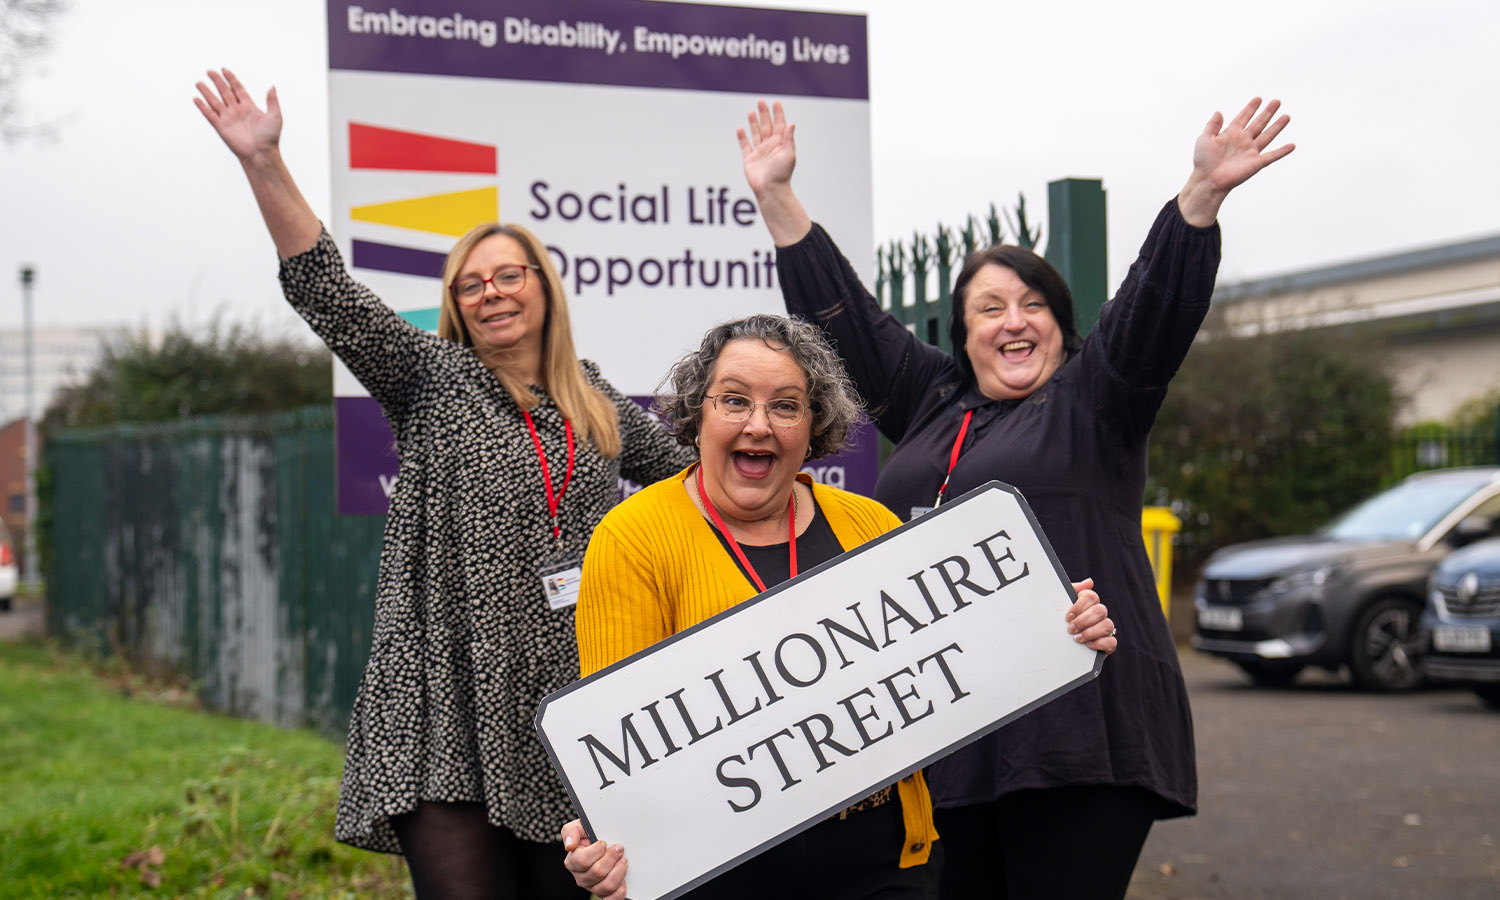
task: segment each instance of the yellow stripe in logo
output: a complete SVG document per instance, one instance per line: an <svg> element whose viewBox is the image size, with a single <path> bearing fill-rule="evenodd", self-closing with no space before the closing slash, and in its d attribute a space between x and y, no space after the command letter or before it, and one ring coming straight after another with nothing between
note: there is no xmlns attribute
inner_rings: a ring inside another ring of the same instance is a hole
<svg viewBox="0 0 1500 900"><path fill-rule="evenodd" d="M489 187L480 189L419 197L411 199L353 207L349 213L354 220L452 236L462 236L478 223L494 221L498 218L498 187Z"/></svg>

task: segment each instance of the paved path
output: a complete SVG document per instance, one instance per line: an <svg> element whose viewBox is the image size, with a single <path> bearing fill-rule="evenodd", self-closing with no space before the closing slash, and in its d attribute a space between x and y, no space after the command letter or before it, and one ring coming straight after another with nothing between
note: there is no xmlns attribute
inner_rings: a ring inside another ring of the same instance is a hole
<svg viewBox="0 0 1500 900"><path fill-rule="evenodd" d="M17 598L12 601L12 609L0 613L0 641L12 641L31 636L36 636L45 633L45 621L44 610L41 605Z"/></svg>
<svg viewBox="0 0 1500 900"><path fill-rule="evenodd" d="M1183 650L1183 665L1193 705L1200 781L1199 816L1158 823L1144 851L1129 896L1141 900L1257 900L1389 900L1430 897L1457 900L1500 898L1500 712L1486 710L1469 691L1447 688L1402 695L1373 695L1359 692L1324 672L1305 674L1291 690L1254 689L1232 666Z"/></svg>

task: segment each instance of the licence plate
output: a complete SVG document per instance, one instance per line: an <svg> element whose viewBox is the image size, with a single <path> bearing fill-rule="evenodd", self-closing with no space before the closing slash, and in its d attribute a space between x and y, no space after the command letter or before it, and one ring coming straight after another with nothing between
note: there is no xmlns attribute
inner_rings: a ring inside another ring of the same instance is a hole
<svg viewBox="0 0 1500 900"><path fill-rule="evenodd" d="M1444 652L1471 653L1488 653L1491 649L1491 634L1487 626L1436 626L1433 635L1433 645L1436 650Z"/></svg>
<svg viewBox="0 0 1500 900"><path fill-rule="evenodd" d="M1205 606L1199 610L1198 623L1200 627L1215 630L1237 631L1243 629L1242 611L1237 607L1214 606Z"/></svg>

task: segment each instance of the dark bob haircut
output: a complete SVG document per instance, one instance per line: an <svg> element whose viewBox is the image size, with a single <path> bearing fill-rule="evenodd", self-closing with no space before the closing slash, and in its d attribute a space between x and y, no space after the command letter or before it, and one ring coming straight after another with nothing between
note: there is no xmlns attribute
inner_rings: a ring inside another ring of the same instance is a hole
<svg viewBox="0 0 1500 900"><path fill-rule="evenodd" d="M970 254L955 281L949 331L954 355L966 380L973 382L975 371L965 349L967 330L964 316L970 282L984 266L993 264L1014 271L1023 283L1044 297L1061 331L1066 358L1070 358L1081 349L1083 341L1076 328L1073 299L1070 290L1060 274L1040 256L1029 250L1017 246L997 244Z"/></svg>

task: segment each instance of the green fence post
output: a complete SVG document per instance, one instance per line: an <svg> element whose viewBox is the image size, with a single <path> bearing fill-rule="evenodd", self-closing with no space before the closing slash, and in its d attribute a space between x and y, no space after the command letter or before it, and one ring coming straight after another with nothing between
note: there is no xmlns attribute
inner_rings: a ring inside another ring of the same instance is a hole
<svg viewBox="0 0 1500 900"><path fill-rule="evenodd" d="M1107 297L1107 244L1104 189L1100 180L1069 178L1050 182L1048 186L1050 230L1045 257L1059 272L1068 284L1073 296L1076 326L1080 335L1086 334L1097 320L1101 308Z"/></svg>

